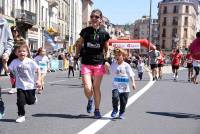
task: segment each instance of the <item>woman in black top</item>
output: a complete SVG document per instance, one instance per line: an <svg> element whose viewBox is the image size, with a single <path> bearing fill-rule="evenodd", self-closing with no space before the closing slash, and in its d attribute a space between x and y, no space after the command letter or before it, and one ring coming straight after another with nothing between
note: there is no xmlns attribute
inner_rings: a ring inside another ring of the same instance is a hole
<svg viewBox="0 0 200 134"><path fill-rule="evenodd" d="M84 90L85 94L88 99L87 112L90 113L92 112L93 97L94 95L94 106L95 104L94 117L97 118L101 118L101 113L100 115L99 107L101 99L100 85L103 77L103 74L105 74L105 67L104 65L108 59L109 55L108 46L108 41L110 37L101 24L102 22L102 13L99 9L91 11L91 17L90 15L91 21L91 26L84 28L81 32L79 41L76 46L76 52L75 59L77 59L80 55L80 49L82 49L81 52L81 58L82 56L81 63L82 63L81 68L82 79L84 86Z"/></svg>

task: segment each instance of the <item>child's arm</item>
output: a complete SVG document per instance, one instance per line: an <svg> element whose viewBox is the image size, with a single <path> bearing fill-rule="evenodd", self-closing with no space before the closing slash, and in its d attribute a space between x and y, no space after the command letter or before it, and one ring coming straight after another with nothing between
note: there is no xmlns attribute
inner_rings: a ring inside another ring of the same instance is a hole
<svg viewBox="0 0 200 134"><path fill-rule="evenodd" d="M41 86L41 73L39 67L37 67L36 72L37 72L37 76L36 85L40 90Z"/></svg>
<svg viewBox="0 0 200 134"><path fill-rule="evenodd" d="M136 90L136 86L135 82L134 77L130 77L132 82L132 86L133 90Z"/></svg>

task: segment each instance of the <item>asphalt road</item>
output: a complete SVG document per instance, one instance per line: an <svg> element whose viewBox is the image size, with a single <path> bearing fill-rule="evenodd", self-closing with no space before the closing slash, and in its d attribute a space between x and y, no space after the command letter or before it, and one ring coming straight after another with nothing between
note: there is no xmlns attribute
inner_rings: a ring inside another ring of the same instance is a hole
<svg viewBox="0 0 200 134"><path fill-rule="evenodd" d="M71 134L87 132L89 134L93 132L100 134L169 134L200 134L200 88L199 84L195 85L187 82L187 74L186 70L180 71L178 80L174 82L171 74L165 74L162 80L154 82L149 82L149 75L145 71L144 78L142 81L137 80L137 75L136 78L137 90L131 92L130 97L129 104L126 110L125 120L117 119L111 119L108 113L112 110L111 97L111 80L110 76L105 76L103 80L101 89L102 91L101 112L104 117L99 120L93 118L93 114L88 114L86 111L86 107L87 101L83 93L83 89L81 84L81 80L77 77L73 78L67 78L67 73L61 71L47 74L45 92L41 95L38 95L38 104L31 106L26 106L26 121L23 123L14 123L17 116L16 95L10 95L6 93L7 89L10 85L8 79L4 77L4 78L0 80L1 84L4 89L2 94L6 107L6 114L2 120L0 120L0 134Z"/></svg>

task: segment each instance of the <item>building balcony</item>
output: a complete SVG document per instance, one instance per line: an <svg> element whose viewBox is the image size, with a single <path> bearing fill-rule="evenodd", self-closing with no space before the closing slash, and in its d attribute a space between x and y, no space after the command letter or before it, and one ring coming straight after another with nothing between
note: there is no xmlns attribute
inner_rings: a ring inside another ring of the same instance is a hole
<svg viewBox="0 0 200 134"><path fill-rule="evenodd" d="M55 7L59 5L57 4L59 4L57 0L48 0L50 8L51 7Z"/></svg>
<svg viewBox="0 0 200 134"><path fill-rule="evenodd" d="M32 12L24 10L18 9L17 10L16 8L15 13L16 22L19 23L30 26L31 27L34 25L36 25L36 14Z"/></svg>

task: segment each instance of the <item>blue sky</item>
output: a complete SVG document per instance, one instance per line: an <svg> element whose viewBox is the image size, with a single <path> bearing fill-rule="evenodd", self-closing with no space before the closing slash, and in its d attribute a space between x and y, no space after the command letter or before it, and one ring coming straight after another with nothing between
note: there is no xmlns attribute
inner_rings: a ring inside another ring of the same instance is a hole
<svg viewBox="0 0 200 134"><path fill-rule="evenodd" d="M93 7L94 9L98 8L99 9L102 11L104 16L108 17L111 23L116 24L123 24L132 23L136 20L141 18L141 17L145 15L149 15L149 10L150 0L92 0L94 4ZM157 18L157 10L158 12L157 6L159 1L162 1L160 0L152 0L152 18Z"/></svg>

